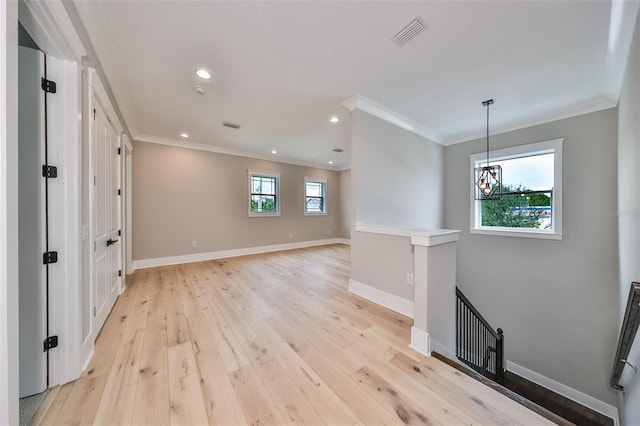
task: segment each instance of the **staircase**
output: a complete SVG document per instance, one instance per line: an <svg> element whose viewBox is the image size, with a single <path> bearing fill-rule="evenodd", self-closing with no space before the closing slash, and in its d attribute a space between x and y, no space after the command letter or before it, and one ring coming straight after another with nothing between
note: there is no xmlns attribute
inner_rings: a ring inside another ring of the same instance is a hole
<svg viewBox="0 0 640 426"><path fill-rule="evenodd" d="M614 422L611 418L583 406L548 389L506 370L504 359L504 335L502 329L494 330L479 312L457 287L456 290L456 356L459 362L454 362L435 352L434 356L482 382L541 415L558 424L597 425L613 426Z"/></svg>

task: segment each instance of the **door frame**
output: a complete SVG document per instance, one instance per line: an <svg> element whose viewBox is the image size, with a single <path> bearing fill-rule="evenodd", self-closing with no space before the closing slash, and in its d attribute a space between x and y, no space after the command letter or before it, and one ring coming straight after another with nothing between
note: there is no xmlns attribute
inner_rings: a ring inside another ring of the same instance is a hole
<svg viewBox="0 0 640 426"><path fill-rule="evenodd" d="M19 353L18 344L18 224L18 97L18 2L0 1L0 42L0 93L6 94L0 97L0 424L19 424L18 396L19 377L18 372Z"/></svg>
<svg viewBox="0 0 640 426"><path fill-rule="evenodd" d="M124 166L123 169L123 186L124 194L122 206L123 206L122 222L123 232L123 272L123 292L126 287L126 275L133 273L132 248L132 229L131 225L132 221L132 163L133 147L127 136L123 135Z"/></svg>

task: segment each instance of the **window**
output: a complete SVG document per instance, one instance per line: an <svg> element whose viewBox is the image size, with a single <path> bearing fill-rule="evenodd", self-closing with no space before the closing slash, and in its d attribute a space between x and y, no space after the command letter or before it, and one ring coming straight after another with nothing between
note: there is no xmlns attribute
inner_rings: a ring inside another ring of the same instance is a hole
<svg viewBox="0 0 640 426"><path fill-rule="evenodd" d="M305 204L304 211L305 215L326 215L326 180L306 177L304 181L305 187Z"/></svg>
<svg viewBox="0 0 640 426"><path fill-rule="evenodd" d="M280 180L280 173L274 173L255 171L249 170L248 176L249 186L249 216L280 216L279 184Z"/></svg>
<svg viewBox="0 0 640 426"><path fill-rule="evenodd" d="M520 237L562 239L562 139L558 139L489 152L491 164L499 164L502 168L503 200L474 200L474 182L471 183L471 233ZM470 155L470 162L472 181L475 168L486 165L486 153Z"/></svg>

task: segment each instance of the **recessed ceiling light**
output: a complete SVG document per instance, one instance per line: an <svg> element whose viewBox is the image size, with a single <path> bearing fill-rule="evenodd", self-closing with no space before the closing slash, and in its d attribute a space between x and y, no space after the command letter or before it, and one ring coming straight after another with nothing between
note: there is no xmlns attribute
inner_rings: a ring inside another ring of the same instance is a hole
<svg viewBox="0 0 640 426"><path fill-rule="evenodd" d="M186 138L184 139L189 138L189 134L185 132L181 132L183 133L180 133L180 137L184 138Z"/></svg>
<svg viewBox="0 0 640 426"><path fill-rule="evenodd" d="M333 116L328 120L332 123L336 123L340 121L340 120L337 116Z"/></svg>
<svg viewBox="0 0 640 426"><path fill-rule="evenodd" d="M333 161L329 161L328 164L333 164L334 162Z"/></svg>
<svg viewBox="0 0 640 426"><path fill-rule="evenodd" d="M203 68L200 68L196 70L195 73L199 78L206 80L208 80L212 78L212 74L207 70Z"/></svg>
<svg viewBox="0 0 640 426"><path fill-rule="evenodd" d="M276 151L275 149L270 152L273 154L277 154L277 149Z"/></svg>

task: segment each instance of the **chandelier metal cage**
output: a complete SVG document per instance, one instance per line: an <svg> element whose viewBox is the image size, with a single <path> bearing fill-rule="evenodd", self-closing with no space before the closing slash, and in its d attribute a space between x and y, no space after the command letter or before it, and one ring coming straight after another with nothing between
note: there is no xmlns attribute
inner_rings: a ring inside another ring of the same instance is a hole
<svg viewBox="0 0 640 426"><path fill-rule="evenodd" d="M502 185L502 169L500 165L491 165L489 159L489 107L494 103L493 99L485 101L481 104L486 107L487 115L486 151L487 157L485 166L476 167L474 173L475 200L487 201L492 200L499 200L503 198Z"/></svg>

